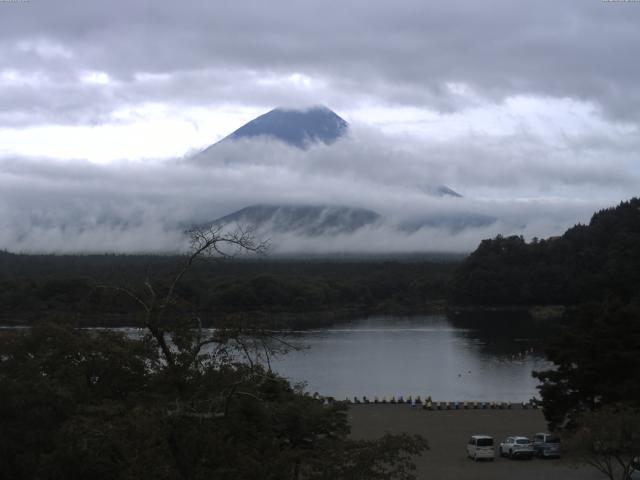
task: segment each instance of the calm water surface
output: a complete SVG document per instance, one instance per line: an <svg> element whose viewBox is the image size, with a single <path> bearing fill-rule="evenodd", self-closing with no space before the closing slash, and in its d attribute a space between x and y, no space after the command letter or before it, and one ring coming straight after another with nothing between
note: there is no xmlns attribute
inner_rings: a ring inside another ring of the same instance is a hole
<svg viewBox="0 0 640 480"><path fill-rule="evenodd" d="M360 319L338 327L290 333L285 335L286 340L305 348L271 360L273 369L294 382L306 381L308 391L341 398L366 395L370 398L386 396L431 395L434 400L461 401L467 400L490 401L523 401L537 395L537 382L531 375L532 371L551 367L538 350L540 343L535 331L525 328L514 328L512 324L502 322L492 323L490 328L468 328L439 315L404 317L405 318L383 316Z"/></svg>
<svg viewBox="0 0 640 480"><path fill-rule="evenodd" d="M436 401L525 401L539 395L536 389L537 382L531 375L531 371L551 368L551 364L545 360L540 349L543 333L540 325L523 318L514 318L513 314L484 313L447 318L443 315L428 315L407 317L379 316L360 319L331 328L281 333L276 335L301 348L270 359L272 368L292 382L306 382L308 391L342 399L356 396L379 397L429 395ZM118 329L133 337L142 336L145 331L137 329Z"/></svg>

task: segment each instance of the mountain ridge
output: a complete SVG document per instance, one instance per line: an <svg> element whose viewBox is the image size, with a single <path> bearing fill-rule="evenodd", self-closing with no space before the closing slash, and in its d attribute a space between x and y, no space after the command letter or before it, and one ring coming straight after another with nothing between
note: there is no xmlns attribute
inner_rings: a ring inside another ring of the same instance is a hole
<svg viewBox="0 0 640 480"><path fill-rule="evenodd" d="M255 204L246 207L214 220L212 224L224 227L234 224L249 227L253 229L268 229L274 233L293 233L306 236L350 234L364 227L372 225L381 220L382 216L376 212L363 208L357 208L339 205L321 205Z"/></svg>
<svg viewBox="0 0 640 480"><path fill-rule="evenodd" d="M469 213L463 213L449 216L433 213L409 217L397 222L373 210L343 205L313 204L300 205L294 204L253 204L235 211L206 224L225 228L238 226L270 234L290 234L308 237L325 235L332 236L354 233L364 228L374 228L385 226L397 231L410 235L424 228L443 228L453 232L459 232L467 228L485 227L495 222L496 218Z"/></svg>
<svg viewBox="0 0 640 480"><path fill-rule="evenodd" d="M350 124L326 106L318 105L300 109L277 107L257 117L243 125L219 141L203 150L202 155L221 143L246 139L265 138L280 141L290 146L305 150L316 143L332 144L347 134Z"/></svg>

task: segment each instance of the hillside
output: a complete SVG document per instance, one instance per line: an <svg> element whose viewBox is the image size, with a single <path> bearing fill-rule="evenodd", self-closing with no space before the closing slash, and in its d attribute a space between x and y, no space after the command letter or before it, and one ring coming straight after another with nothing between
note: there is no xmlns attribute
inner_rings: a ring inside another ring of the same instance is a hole
<svg viewBox="0 0 640 480"><path fill-rule="evenodd" d="M251 228L262 231L267 230L272 233L291 233L304 236L333 235L351 233L361 228L375 224L382 217L377 213L367 209L339 206L317 205L252 205L218 219L212 223L216 225L233 227L237 225L249 226Z"/></svg>
<svg viewBox="0 0 640 480"><path fill-rule="evenodd" d="M597 301L613 297L627 302L640 291L640 198L634 198L618 205L595 213L588 225L576 225L559 237L527 242L519 236L505 237L499 236L494 239L482 241L480 245L458 268L451 284L450 301L458 305L491 305L576 304L588 301Z"/></svg>

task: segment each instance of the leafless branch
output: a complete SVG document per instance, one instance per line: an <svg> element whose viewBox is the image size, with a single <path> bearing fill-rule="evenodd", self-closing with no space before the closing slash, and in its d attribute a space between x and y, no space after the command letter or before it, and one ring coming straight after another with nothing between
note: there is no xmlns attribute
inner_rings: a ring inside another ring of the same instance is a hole
<svg viewBox="0 0 640 480"><path fill-rule="evenodd" d="M197 324L194 343L189 349L189 354L186 359L177 357L172 350L170 343L166 336L172 332L172 328L180 328L170 323L165 325L164 318L170 306L176 303L177 299L176 289L187 273L198 259L205 257L219 257L226 258L233 257L242 252L252 253L260 255L266 253L268 246L266 242L257 242L254 236L254 230L246 228L240 228L230 232L217 225L212 225L205 228L196 228L187 232L190 236L190 252L183 263L170 281L166 289L156 288L148 275L143 282L143 290L141 294L123 286L100 286L125 294L141 306L145 314L144 324L150 335L157 343L168 366L173 369L179 360L182 368L190 368L197 360L202 348L209 344L216 343L223 343L229 340L218 334L208 338L203 339L202 326L199 318L196 318ZM253 362L246 345L241 339L241 332L237 332L235 339L244 352L247 359L253 368Z"/></svg>
<svg viewBox="0 0 640 480"><path fill-rule="evenodd" d="M266 343L263 341L265 340L261 338L261 342L267 363L269 373L270 372L272 371L269 352Z"/></svg>
<svg viewBox="0 0 640 480"><path fill-rule="evenodd" d="M298 351L302 348L298 346L290 343L277 336L267 332L262 331L261 334L263 336L271 339L283 345L284 345L294 351Z"/></svg>

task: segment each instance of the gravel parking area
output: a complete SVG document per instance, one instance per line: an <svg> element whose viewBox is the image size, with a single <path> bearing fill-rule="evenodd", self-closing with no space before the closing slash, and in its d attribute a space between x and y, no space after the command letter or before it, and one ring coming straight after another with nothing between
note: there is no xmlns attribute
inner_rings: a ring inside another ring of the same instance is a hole
<svg viewBox="0 0 640 480"><path fill-rule="evenodd" d="M349 414L354 438L375 438L387 433L418 433L427 438L431 449L416 460L419 479L440 480L472 479L477 480L541 480L561 479L566 480L596 480L604 478L591 467L577 467L562 459L512 460L498 457L493 461L474 462L466 457L466 444L471 434L487 434L493 436L497 445L506 437L512 435L523 435L531 437L535 432L546 431L546 424L541 410L478 410L428 411L406 405L363 405L351 405Z"/></svg>

